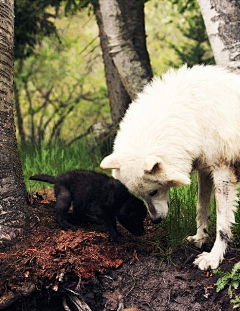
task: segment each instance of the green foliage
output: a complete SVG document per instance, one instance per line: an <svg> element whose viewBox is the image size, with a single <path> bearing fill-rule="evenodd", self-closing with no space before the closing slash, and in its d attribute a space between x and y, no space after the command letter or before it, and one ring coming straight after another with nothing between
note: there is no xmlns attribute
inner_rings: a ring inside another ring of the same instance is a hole
<svg viewBox="0 0 240 311"><path fill-rule="evenodd" d="M169 2L170 2L174 5L176 5L178 9L180 14L182 14L186 12L187 11L191 11L198 8L199 7L197 1L193 0L169 0Z"/></svg>
<svg viewBox="0 0 240 311"><path fill-rule="evenodd" d="M79 12L76 16L64 17L55 20L55 25L58 32L61 36L61 42L53 37L45 38L34 53L23 61L19 60L15 62L15 86L18 90L15 99L16 104L19 103L21 115L17 114L18 122L20 117L24 120L22 128L18 128L20 137L33 144L40 145L42 141L51 141L51 143L63 140L67 143L87 132L90 126L96 123L109 121L110 117L107 93L104 77L104 71L98 37L98 30L93 15L89 16L84 12Z"/></svg>
<svg viewBox="0 0 240 311"><path fill-rule="evenodd" d="M239 273L240 267L240 262L237 262L233 267L231 272L225 272L217 270L214 270L213 273L221 276L219 278L215 284L216 288L216 292L219 292L225 288L228 287L228 293L230 300L231 298L230 302L233 303L235 309L236 308L240 307L240 297L239 295L235 295L234 290L236 290L239 288L240 280L240 271Z"/></svg>
<svg viewBox="0 0 240 311"><path fill-rule="evenodd" d="M150 56L152 68L154 73L159 75L166 71L169 67L169 62L175 63L179 62L178 56L174 50L170 47L170 43L176 45L180 42L184 40L184 38L177 26L181 21L182 18L176 9L172 5L168 0L150 0L145 5L145 18L147 38L147 45ZM174 22L171 23L172 19Z"/></svg>
<svg viewBox="0 0 240 311"><path fill-rule="evenodd" d="M34 50L37 43L40 43L45 36L55 35L57 34L55 26L52 19L56 17L58 11L62 0L26 0L22 1L15 1L15 59L22 59L32 54ZM46 10L51 7L53 7L56 9L51 12Z"/></svg>
<svg viewBox="0 0 240 311"><path fill-rule="evenodd" d="M233 305L233 309L239 308L240 306L240 295L236 295L235 298L231 299L230 301Z"/></svg>
<svg viewBox="0 0 240 311"><path fill-rule="evenodd" d="M176 6L179 12L182 16L182 23L180 23L178 27L180 31L186 39L186 40L177 44L170 43L171 48L173 48L182 62L179 65L186 63L190 66L197 64L213 64L215 63L206 31L205 26L200 10L197 0L185 1L168 0L175 6ZM176 67L176 65L170 61L170 65Z"/></svg>
<svg viewBox="0 0 240 311"><path fill-rule="evenodd" d="M41 44L42 41L45 37L54 36L61 40L55 24L56 18L58 17L61 7L64 7L64 13L70 15L75 13L84 7L86 7L91 3L97 2L97 0L33 0L25 0L21 1L15 1L15 59L24 59L34 53L36 48L37 44Z"/></svg>
<svg viewBox="0 0 240 311"><path fill-rule="evenodd" d="M187 24L187 28L179 26L179 28L182 33L188 40L183 44L178 45L170 44L170 46L174 49L181 60L182 64L187 63L190 67L197 64L214 64L214 59L210 51L210 47L205 29L205 26L201 14L193 16L187 17L186 18L185 24ZM173 66L176 64L169 63Z"/></svg>
<svg viewBox="0 0 240 311"><path fill-rule="evenodd" d="M198 4L196 0L185 1L167 0L151 0L145 4L145 12L147 36L147 43L153 69L155 74L161 74L167 70L170 66L178 68L184 63L186 63L190 66L201 63L211 64L214 62L211 49L205 29L205 27Z"/></svg>

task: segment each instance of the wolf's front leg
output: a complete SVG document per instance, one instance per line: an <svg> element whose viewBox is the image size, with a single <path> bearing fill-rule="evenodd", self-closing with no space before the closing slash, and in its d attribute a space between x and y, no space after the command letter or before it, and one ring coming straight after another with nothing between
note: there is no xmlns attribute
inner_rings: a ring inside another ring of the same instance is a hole
<svg viewBox="0 0 240 311"><path fill-rule="evenodd" d="M208 172L202 170L198 172L198 193L197 214L196 219L197 227L197 231L196 235L192 236L190 236L186 239L191 242L194 242L197 247L201 248L202 246L205 242L208 235L208 227L209 209L210 203L213 184L212 177Z"/></svg>
<svg viewBox="0 0 240 311"><path fill-rule="evenodd" d="M109 238L109 241L116 241L117 239L118 233L117 229L117 225L115 215L110 214L105 212L103 212L102 215L102 219L104 228Z"/></svg>
<svg viewBox="0 0 240 311"><path fill-rule="evenodd" d="M216 207L217 215L216 235L216 239L213 247L210 253L204 252L198 256L194 262L201 270L216 269L222 261L226 250L228 241L231 237L231 224L235 222L234 213L236 211L237 201L238 200L237 195L238 190L237 187L237 180L233 170L229 167L225 166L214 169L213 177L215 188Z"/></svg>

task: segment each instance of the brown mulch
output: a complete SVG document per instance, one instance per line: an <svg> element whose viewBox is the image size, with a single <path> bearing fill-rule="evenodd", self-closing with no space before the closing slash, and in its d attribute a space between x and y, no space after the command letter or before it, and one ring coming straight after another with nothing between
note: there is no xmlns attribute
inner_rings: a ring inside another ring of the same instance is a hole
<svg viewBox="0 0 240 311"><path fill-rule="evenodd" d="M193 266L192 262L200 251L190 246L184 246L175 251L169 256L164 257L156 251L155 238L156 234L162 235L163 243L165 238L160 225L154 227L148 219L145 223L146 233L144 237L134 237L120 226L119 228L123 235L116 243L109 242L106 234L101 232L101 228L90 224L85 224L75 232L61 230L54 218L54 203L47 200L37 202L33 200L32 209L39 219L39 224L33 228L29 234L21 239L17 244L6 249L0 253L0 310L32 310L60 311L69 306L71 311L80 310L73 301L76 293L79 300L85 301L92 311L119 311L125 308L135 307L142 311L153 311L172 310L176 311L197 310L233 310L226 290L216 293L214 284L218 277L209 272L200 271ZM236 261L240 260L240 253L236 250L230 249L220 268L228 272Z"/></svg>

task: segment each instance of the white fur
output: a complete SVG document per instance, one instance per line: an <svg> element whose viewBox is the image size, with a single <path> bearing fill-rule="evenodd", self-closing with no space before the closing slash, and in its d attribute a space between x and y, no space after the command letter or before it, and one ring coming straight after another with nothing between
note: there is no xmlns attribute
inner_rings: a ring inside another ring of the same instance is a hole
<svg viewBox="0 0 240 311"><path fill-rule="evenodd" d="M236 162L240 160L240 76L216 66L196 66L190 69L184 66L177 71L170 70L160 78L156 78L144 88L143 92L139 94L137 99L130 105L120 125L120 129L115 140L113 153L102 161L101 167L105 169L113 169L113 176L118 179L128 187L131 192L142 196L146 203L152 220L157 222L166 217L168 210L168 191L171 186L185 185L190 183L190 174L195 162L198 173L199 189L197 208L197 234L187 239L195 242L200 248L206 240L211 193L214 185L215 191L217 214L217 233L215 243L210 253L203 253L195 260L195 264L201 269L216 268L222 260L227 247L227 241L231 236L230 224L234 222L234 214L237 204L237 181L233 167Z"/></svg>

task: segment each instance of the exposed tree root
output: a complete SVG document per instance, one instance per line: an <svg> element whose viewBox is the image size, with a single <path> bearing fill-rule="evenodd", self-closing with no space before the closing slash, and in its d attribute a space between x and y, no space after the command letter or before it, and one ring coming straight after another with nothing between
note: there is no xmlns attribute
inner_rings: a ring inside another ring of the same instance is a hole
<svg viewBox="0 0 240 311"><path fill-rule="evenodd" d="M0 310L2 310L14 303L14 302L20 298L30 296L35 290L36 292L36 288L35 284L31 283L29 283L17 289L15 292L11 291L10 293L10 291L0 297Z"/></svg>

